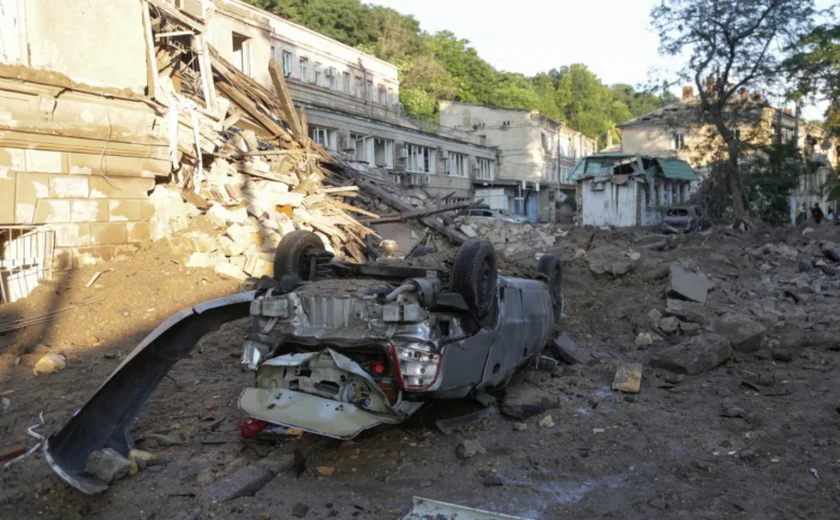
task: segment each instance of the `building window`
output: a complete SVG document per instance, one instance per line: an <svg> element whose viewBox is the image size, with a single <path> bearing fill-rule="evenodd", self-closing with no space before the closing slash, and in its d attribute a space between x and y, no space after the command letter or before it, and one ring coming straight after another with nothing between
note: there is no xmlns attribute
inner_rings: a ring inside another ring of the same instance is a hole
<svg viewBox="0 0 840 520"><path fill-rule="evenodd" d="M392 140L377 138L373 138L373 152L375 165L380 168L393 168L393 147L394 143Z"/></svg>
<svg viewBox="0 0 840 520"><path fill-rule="evenodd" d="M387 105L387 91L385 87L380 85L378 88L378 100L379 104L384 105L382 106Z"/></svg>
<svg viewBox="0 0 840 520"><path fill-rule="evenodd" d="M322 87L324 86L324 82L322 66L320 63L316 62L314 65L314 78L316 86Z"/></svg>
<svg viewBox="0 0 840 520"><path fill-rule="evenodd" d="M368 80L366 84L366 100L369 102L373 102L373 82L372 80Z"/></svg>
<svg viewBox="0 0 840 520"><path fill-rule="evenodd" d="M418 145L408 144L404 146L407 152L406 167L406 171L414 173L435 173L435 149Z"/></svg>
<svg viewBox="0 0 840 520"><path fill-rule="evenodd" d="M290 77L293 72L293 58L292 53L287 51L282 51L282 70L284 77Z"/></svg>
<svg viewBox="0 0 840 520"><path fill-rule="evenodd" d="M315 126L309 126L309 137L316 143L321 146L332 150L336 149L336 132L333 130Z"/></svg>
<svg viewBox="0 0 840 520"><path fill-rule="evenodd" d="M681 150L685 148L685 137L684 133L678 132L672 133L671 144L671 150L676 151Z"/></svg>
<svg viewBox="0 0 840 520"><path fill-rule="evenodd" d="M246 75L250 75L250 63L249 59L250 49L250 39L247 37L236 33L232 33L232 62L235 67Z"/></svg>
<svg viewBox="0 0 840 520"><path fill-rule="evenodd" d="M447 174L452 176L468 178L468 163L467 156L463 154L455 153L450 152L448 161Z"/></svg>
<svg viewBox="0 0 840 520"><path fill-rule="evenodd" d="M364 97L363 94L363 82L361 77L357 76L355 78L355 96L361 99Z"/></svg>
<svg viewBox="0 0 840 520"><path fill-rule="evenodd" d="M349 72L342 72L342 84L344 93L351 96L351 77Z"/></svg>
<svg viewBox="0 0 840 520"><path fill-rule="evenodd" d="M393 90L389 89L388 92L388 107L391 108L396 108L397 104L395 94Z"/></svg>
<svg viewBox="0 0 840 520"><path fill-rule="evenodd" d="M327 77L328 87L332 90L338 90L337 82L338 78L337 77L335 68L328 68L326 73Z"/></svg>
<svg viewBox="0 0 840 520"><path fill-rule="evenodd" d="M352 157L357 161L364 162L368 162L368 157L366 143L367 139L363 135L351 133L350 138L354 145L355 151Z"/></svg>
<svg viewBox="0 0 840 520"><path fill-rule="evenodd" d="M301 57L299 61L300 69L300 76L299 78L301 82L309 82L309 60L305 57Z"/></svg>
<svg viewBox="0 0 840 520"><path fill-rule="evenodd" d="M477 158L477 168L476 179L481 180L492 181L494 178L494 161L484 158Z"/></svg>

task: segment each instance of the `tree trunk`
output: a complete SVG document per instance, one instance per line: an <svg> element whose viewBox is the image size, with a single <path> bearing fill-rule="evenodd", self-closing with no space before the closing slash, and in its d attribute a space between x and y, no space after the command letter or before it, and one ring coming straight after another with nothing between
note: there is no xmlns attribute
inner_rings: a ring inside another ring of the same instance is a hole
<svg viewBox="0 0 840 520"><path fill-rule="evenodd" d="M738 143L728 143L729 155L728 162L728 172L727 172L730 188L733 204L733 211L735 219L740 219L747 216L747 209L745 205L739 172L738 155Z"/></svg>

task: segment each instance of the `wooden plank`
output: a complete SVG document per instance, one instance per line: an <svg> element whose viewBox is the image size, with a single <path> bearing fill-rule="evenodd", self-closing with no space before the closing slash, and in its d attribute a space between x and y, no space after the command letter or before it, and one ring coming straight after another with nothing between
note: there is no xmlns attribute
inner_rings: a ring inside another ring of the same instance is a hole
<svg viewBox="0 0 840 520"><path fill-rule="evenodd" d="M334 194L341 193L343 197L345 192L359 192L359 186L339 186L341 187L326 188L322 189L320 193Z"/></svg>
<svg viewBox="0 0 840 520"><path fill-rule="evenodd" d="M400 222L412 218L418 218L444 212L468 208L483 202L483 198L479 201L475 202L464 202L438 207L414 210L392 215L382 216L377 219L365 220L361 221L364 223L376 224L394 222Z"/></svg>
<svg viewBox="0 0 840 520"><path fill-rule="evenodd" d="M218 81L215 86L232 101L262 125L269 133L274 138L289 138L288 133L283 128L257 109L255 103L249 98L228 84L222 81Z"/></svg>
<svg viewBox="0 0 840 520"><path fill-rule="evenodd" d="M328 199L326 202L340 209L347 211L365 215L371 217L374 221L378 221L379 217L378 215L374 213L345 203L334 199ZM361 220L359 223L362 224Z"/></svg>
<svg viewBox="0 0 840 520"><path fill-rule="evenodd" d="M149 12L150 7L147 1L141 0L142 20L146 49L147 71L147 96L154 99L156 94L158 77L157 66L157 59L155 53L155 49Z"/></svg>
<svg viewBox="0 0 840 520"><path fill-rule="evenodd" d="M301 123L297 115L293 102L280 66L273 58L269 62L269 72L279 99L279 105L287 123L290 127L294 136L299 140L302 140L301 136L307 136L302 130Z"/></svg>

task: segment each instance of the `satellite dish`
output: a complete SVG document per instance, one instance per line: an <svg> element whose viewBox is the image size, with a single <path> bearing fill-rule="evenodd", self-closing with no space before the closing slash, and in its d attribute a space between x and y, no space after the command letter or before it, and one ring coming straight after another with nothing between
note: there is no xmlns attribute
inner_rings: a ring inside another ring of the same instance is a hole
<svg viewBox="0 0 840 520"><path fill-rule="evenodd" d="M826 151L832 148L832 143L829 139L825 139L822 143L821 145L821 149Z"/></svg>

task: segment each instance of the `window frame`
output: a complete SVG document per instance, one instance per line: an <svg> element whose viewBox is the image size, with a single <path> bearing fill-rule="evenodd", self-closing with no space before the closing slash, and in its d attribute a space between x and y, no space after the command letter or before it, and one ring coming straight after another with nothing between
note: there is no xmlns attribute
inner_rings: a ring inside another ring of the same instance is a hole
<svg viewBox="0 0 840 520"><path fill-rule="evenodd" d="M302 82L309 83L309 58L304 56L299 56L299 80Z"/></svg>
<svg viewBox="0 0 840 520"><path fill-rule="evenodd" d="M283 76L287 78L291 77L293 73L293 68L294 57L291 51L283 50L281 52L281 68Z"/></svg>

